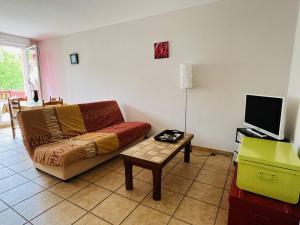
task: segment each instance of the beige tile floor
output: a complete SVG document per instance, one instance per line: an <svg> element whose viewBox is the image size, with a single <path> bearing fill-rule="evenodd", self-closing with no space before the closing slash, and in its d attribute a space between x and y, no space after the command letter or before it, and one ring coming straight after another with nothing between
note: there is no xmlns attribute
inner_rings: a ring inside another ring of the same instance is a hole
<svg viewBox="0 0 300 225"><path fill-rule="evenodd" d="M191 163L187 164L183 162L183 154L179 153L167 166L164 170L162 184L162 201L153 201L152 196L152 180L150 171L136 167L134 171L134 191L126 191L124 184L124 172L121 159L116 158L75 178L65 182L44 173L35 169L25 151L19 134L17 138L13 141L10 129L0 129L0 225L34 224L43 225L63 225L67 224L84 225L104 225L115 224L138 225L142 224L147 225L183 225L187 224L204 225L226 225L228 213L228 194L232 178L233 168L230 158L220 155L207 157L191 155ZM207 153L194 150L194 154L207 155Z"/></svg>

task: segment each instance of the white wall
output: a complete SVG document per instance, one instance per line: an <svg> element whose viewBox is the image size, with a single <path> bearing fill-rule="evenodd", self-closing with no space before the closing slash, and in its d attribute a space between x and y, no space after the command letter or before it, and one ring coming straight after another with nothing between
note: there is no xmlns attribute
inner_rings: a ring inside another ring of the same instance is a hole
<svg viewBox="0 0 300 225"><path fill-rule="evenodd" d="M236 127L242 126L244 107L244 97L246 93L286 96L288 85L293 44L295 32L298 0L223 0L208 4L139 20L119 24L40 42L41 67L44 95L60 96L70 103L87 102L108 99L117 99L122 106L129 120L149 121L153 126L153 133L166 128L184 129L184 109L185 91L179 88L179 64L185 62L192 63L195 87L189 91L187 130L196 134L192 144L226 150L232 152ZM170 59L153 60L153 42L170 40ZM69 53L79 52L79 65L71 65L69 61Z"/></svg>
<svg viewBox="0 0 300 225"><path fill-rule="evenodd" d="M291 139L295 144L298 149L300 148L300 106L299 108L300 100L300 16L298 15L297 29L295 39L293 57L292 62L290 79L288 91L288 106L287 113L286 132ZM300 12L300 3L298 12Z"/></svg>

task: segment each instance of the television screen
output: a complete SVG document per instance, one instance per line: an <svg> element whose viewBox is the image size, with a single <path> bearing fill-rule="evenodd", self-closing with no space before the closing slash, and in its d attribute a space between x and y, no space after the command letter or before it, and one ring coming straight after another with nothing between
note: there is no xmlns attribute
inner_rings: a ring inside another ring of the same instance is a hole
<svg viewBox="0 0 300 225"><path fill-rule="evenodd" d="M282 112L283 102L283 98L269 97L262 96L246 95L245 122L251 125L262 129L266 131L276 135L280 135L280 127Z"/></svg>

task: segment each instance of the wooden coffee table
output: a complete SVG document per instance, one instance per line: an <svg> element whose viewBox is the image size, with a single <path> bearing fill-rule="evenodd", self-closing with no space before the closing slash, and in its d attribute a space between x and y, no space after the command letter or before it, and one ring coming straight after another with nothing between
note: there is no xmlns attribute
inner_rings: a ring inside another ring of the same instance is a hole
<svg viewBox="0 0 300 225"><path fill-rule="evenodd" d="M190 157L191 145L191 141L194 136L193 134L185 133L183 138L177 142L173 144L164 142L156 141L153 137L146 140L128 149L121 153L121 156L124 160L126 188L126 190L133 190L133 180L132 169L133 165L141 167L152 170L153 178L153 199L157 201L161 199L161 180L162 170L165 165L173 158L174 158L181 149L185 148L184 155L184 162L189 162Z"/></svg>

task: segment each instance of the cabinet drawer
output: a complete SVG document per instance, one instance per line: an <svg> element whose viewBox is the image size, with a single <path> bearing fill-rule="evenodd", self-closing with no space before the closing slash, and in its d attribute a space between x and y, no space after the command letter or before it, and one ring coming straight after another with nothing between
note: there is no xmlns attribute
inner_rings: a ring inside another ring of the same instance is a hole
<svg viewBox="0 0 300 225"><path fill-rule="evenodd" d="M294 204L298 203L299 199L299 194L300 190L299 185L300 176L297 172L289 170L257 163L246 161L240 159L239 162L237 181L237 186L241 189L262 195L282 201Z"/></svg>
<svg viewBox="0 0 300 225"><path fill-rule="evenodd" d="M298 221L295 219L283 216L278 215L274 213L266 211L259 211L255 210L253 213L252 219L249 225L298 225Z"/></svg>
<svg viewBox="0 0 300 225"><path fill-rule="evenodd" d="M236 140L237 141L240 143L242 142L243 137L244 137L246 136L242 133L238 131L237 133Z"/></svg>
<svg viewBox="0 0 300 225"><path fill-rule="evenodd" d="M235 142L235 152L237 152L238 154L240 147L241 144L239 142Z"/></svg>

